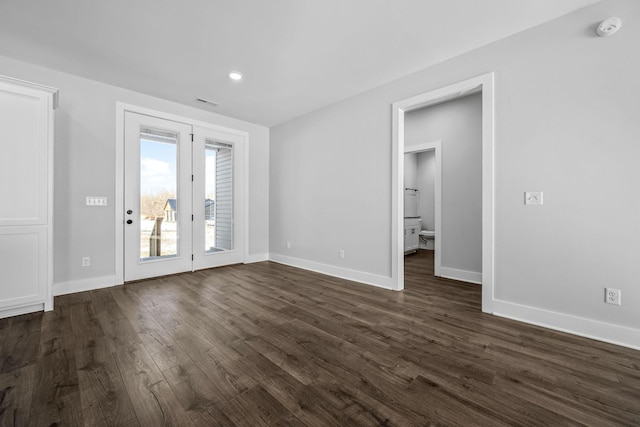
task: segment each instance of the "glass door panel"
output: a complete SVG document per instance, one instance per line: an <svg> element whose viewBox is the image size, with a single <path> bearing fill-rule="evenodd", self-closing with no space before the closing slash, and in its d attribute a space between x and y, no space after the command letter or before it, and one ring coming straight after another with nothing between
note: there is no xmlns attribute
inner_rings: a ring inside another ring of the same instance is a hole
<svg viewBox="0 0 640 427"><path fill-rule="evenodd" d="M178 138L177 134L150 129L142 129L140 133L140 232L140 261L146 261L166 257L174 257L178 255L179 222L177 221L179 202L177 188L178 177L177 176L178 154L177 150Z"/></svg>
<svg viewBox="0 0 640 427"><path fill-rule="evenodd" d="M205 191L204 214L205 225L204 229L205 237L205 252L210 253L233 249L233 145L214 141L206 140L205 145Z"/></svg>

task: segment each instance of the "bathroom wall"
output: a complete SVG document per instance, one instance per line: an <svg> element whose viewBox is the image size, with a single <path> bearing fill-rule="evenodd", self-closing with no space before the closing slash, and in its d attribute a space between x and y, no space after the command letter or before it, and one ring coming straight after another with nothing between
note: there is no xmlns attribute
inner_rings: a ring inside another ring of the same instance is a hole
<svg viewBox="0 0 640 427"><path fill-rule="evenodd" d="M409 153L404 156L405 165L404 176L404 188L417 188L417 178L418 158L416 153Z"/></svg>
<svg viewBox="0 0 640 427"><path fill-rule="evenodd" d="M441 259L442 267L480 274L482 270L482 160L482 125L481 121L482 103L481 93L464 97L410 112L405 115L405 141L406 149L418 144L441 140L442 178L442 186Z"/></svg>
<svg viewBox="0 0 640 427"><path fill-rule="evenodd" d="M418 213L422 219L422 229L431 230L435 230L435 150L420 152L415 154L417 159L416 178L416 186L420 192L418 203Z"/></svg>
<svg viewBox="0 0 640 427"><path fill-rule="evenodd" d="M419 190L418 203L418 214L422 219L422 229L435 230L435 152L431 150L429 151L414 153L408 153L404 155L405 168L404 169L404 188L414 188Z"/></svg>

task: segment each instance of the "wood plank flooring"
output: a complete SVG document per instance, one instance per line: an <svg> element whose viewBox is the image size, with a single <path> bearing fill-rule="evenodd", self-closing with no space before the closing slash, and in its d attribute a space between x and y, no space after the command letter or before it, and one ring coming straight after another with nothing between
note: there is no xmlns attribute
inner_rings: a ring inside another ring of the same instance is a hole
<svg viewBox="0 0 640 427"><path fill-rule="evenodd" d="M433 277L433 252L422 251L406 258L406 291L387 291L268 262L227 267L148 280L113 288L56 297L54 312L31 314L0 320L0 426L191 426L376 426L420 426L424 425L493 426L543 425L640 426L640 352L482 314L480 286Z"/></svg>

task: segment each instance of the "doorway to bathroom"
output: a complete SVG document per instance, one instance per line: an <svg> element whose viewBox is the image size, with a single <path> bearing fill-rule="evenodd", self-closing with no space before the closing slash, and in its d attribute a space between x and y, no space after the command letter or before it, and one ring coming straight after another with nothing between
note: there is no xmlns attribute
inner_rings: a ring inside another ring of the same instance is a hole
<svg viewBox="0 0 640 427"><path fill-rule="evenodd" d="M459 97L412 111L405 115L405 146L404 165L405 197L405 222L419 223L417 237L430 243L436 242L439 246L434 262L437 266L436 276L478 284L482 281L482 147L482 93L472 92ZM434 226L434 160L429 151L421 153L422 140L438 138L440 147L441 171L439 182L443 182L444 202L440 204L439 226L437 236L433 234ZM410 239L413 234L406 234ZM418 203L410 203L417 199Z"/></svg>
<svg viewBox="0 0 640 427"><path fill-rule="evenodd" d="M405 147L404 166L404 180L405 194L404 207L405 229L405 253L413 251L415 246L409 246L406 242L412 238L410 224L418 223L417 242L414 254L423 251L432 251L433 253L421 254L429 263L433 263L433 276L441 276L441 253L442 231L441 223L442 213L442 155L441 140Z"/></svg>
<svg viewBox="0 0 640 427"><path fill-rule="evenodd" d="M494 106L493 72L396 102L392 107L393 136L392 213L392 279L395 283L395 289L401 290L405 287L404 248L404 157L406 147L437 139L441 140L441 158L450 159L454 145L449 143L448 137L435 137L422 133L420 142L408 141L406 122L412 112L429 110L429 107L445 105L465 99L473 99L477 106L479 126L474 145L470 144L460 150L476 150L476 162L472 169L458 165L453 161L449 166L443 165L441 206L451 206L440 215L440 235L448 240L441 245L440 276L482 284L482 311L493 313L493 278L494 264L493 257L494 235ZM460 251L464 252L470 241L473 248L473 257L464 259L457 265L448 264L444 256ZM477 190L473 195L453 198L453 194L446 188L453 183L460 187L471 186ZM473 198L473 216L453 221L455 216L468 211L465 202ZM447 120L431 120L430 123L444 124ZM458 122L455 126L463 130L467 124Z"/></svg>

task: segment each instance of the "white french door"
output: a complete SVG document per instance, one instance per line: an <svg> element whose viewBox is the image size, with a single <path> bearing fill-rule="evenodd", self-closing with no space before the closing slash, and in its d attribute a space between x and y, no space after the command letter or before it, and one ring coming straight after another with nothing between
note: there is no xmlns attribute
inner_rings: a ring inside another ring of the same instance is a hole
<svg viewBox="0 0 640 427"><path fill-rule="evenodd" d="M128 281L236 263L244 261L244 137L231 133L193 126L189 124L127 111L124 118L124 280Z"/></svg>

